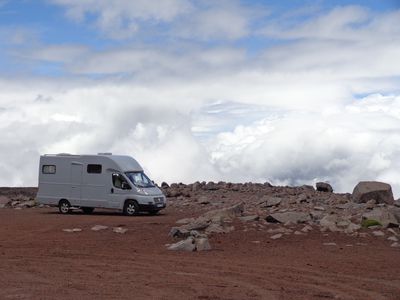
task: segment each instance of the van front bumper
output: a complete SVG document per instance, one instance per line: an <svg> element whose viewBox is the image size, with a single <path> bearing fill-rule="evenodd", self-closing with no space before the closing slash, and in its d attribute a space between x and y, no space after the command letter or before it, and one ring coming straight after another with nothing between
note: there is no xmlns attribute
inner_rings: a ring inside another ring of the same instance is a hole
<svg viewBox="0 0 400 300"><path fill-rule="evenodd" d="M165 208L166 206L166 204L165 203L162 203L158 204L139 204L139 210L142 211L147 211L145 212L152 211L158 211Z"/></svg>

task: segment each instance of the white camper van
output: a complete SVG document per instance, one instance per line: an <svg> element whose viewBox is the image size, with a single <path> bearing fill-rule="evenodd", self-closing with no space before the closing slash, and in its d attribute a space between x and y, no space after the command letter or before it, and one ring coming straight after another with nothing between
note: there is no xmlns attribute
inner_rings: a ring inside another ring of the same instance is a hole
<svg viewBox="0 0 400 300"><path fill-rule="evenodd" d="M81 208L84 213L91 213L96 208L108 208L121 210L127 215L133 215L141 211L146 211L153 214L166 207L166 199L162 192L145 174L142 168L134 158L128 156L114 155L107 153L100 153L96 155L76 155L66 154L44 155L40 157L39 180L39 187L37 197L38 202L44 204L52 206L58 206L60 213L66 214L73 208Z"/></svg>

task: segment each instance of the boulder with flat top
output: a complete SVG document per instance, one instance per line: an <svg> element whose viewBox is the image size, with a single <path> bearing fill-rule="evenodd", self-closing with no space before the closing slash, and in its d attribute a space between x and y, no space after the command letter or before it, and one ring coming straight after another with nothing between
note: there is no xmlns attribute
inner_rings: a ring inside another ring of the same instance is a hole
<svg viewBox="0 0 400 300"><path fill-rule="evenodd" d="M365 203L371 200L375 200L377 204L378 203L394 204L394 199L391 186L386 183L374 181L363 181L358 183L354 189L352 194L352 198L353 202L358 203Z"/></svg>

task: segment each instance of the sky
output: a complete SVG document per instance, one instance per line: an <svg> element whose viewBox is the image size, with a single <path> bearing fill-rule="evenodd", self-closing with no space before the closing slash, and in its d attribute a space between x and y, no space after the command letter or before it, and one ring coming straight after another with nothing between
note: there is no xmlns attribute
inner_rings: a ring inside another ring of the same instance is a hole
<svg viewBox="0 0 400 300"><path fill-rule="evenodd" d="M44 153L62 153L87 154L102 152L131 155L139 161L149 176L156 181L191 183L195 181L269 182L275 185L291 185L314 184L319 181L330 182L336 192L351 192L360 180L376 180L391 183L396 197L400 197L400 0L348 1L176 0L0 0L0 173L0 186L36 186L39 158Z"/></svg>

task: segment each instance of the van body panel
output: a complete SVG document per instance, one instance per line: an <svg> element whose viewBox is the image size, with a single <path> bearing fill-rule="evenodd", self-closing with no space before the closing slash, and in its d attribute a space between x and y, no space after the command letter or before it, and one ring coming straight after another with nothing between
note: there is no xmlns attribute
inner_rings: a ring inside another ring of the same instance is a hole
<svg viewBox="0 0 400 300"><path fill-rule="evenodd" d="M160 210L166 206L166 199L161 190L157 186L152 187L140 188L134 185L125 174L125 172L143 172L143 168L139 164L134 158L128 156L114 155L82 155L57 154L53 155L44 155L40 157L39 176L39 187L37 197L39 203L56 207L61 199L65 199L69 201L72 206L79 207L108 208L123 210L126 199L135 200L143 210ZM113 175L118 174L123 181L125 181L124 186L116 185L113 181Z"/></svg>

